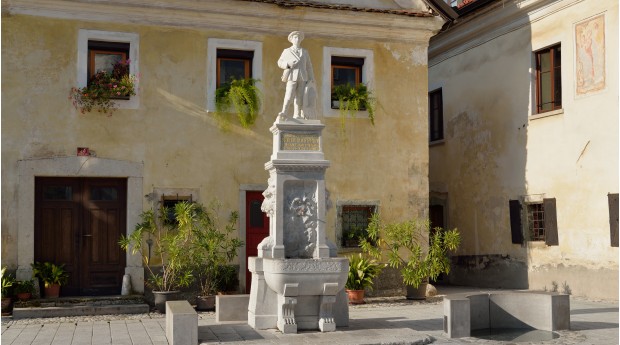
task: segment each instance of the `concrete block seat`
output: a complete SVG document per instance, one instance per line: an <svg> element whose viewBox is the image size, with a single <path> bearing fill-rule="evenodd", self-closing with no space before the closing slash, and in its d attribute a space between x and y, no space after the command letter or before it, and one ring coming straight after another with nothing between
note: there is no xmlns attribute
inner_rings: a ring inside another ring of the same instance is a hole
<svg viewBox="0 0 620 345"><path fill-rule="evenodd" d="M444 330L450 338L470 337L471 331L486 329L515 328L524 329L530 328L549 331L565 330L570 328L570 306L569 295L551 292L523 291L499 291L497 292L478 292L448 295L444 297Z"/></svg>
<svg viewBox="0 0 620 345"><path fill-rule="evenodd" d="M166 302L166 319L165 323L166 327L166 336L170 345L198 345L198 315L194 309L187 300L182 301L170 301Z"/></svg>

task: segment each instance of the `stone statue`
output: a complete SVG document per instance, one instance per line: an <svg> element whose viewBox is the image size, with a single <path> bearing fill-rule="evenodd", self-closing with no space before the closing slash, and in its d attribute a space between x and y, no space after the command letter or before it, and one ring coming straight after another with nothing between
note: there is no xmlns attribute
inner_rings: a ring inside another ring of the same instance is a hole
<svg viewBox="0 0 620 345"><path fill-rule="evenodd" d="M282 110L278 115L281 120L285 120L292 101L294 104L293 119L306 119L314 115L314 102L316 91L314 84L314 74L309 54L307 50L300 47L300 43L304 38L303 32L297 31L293 31L288 36L288 40L292 43L291 47L284 49L278 61L278 66L283 69L282 81L286 83L286 90ZM308 104L304 104L304 98L305 98Z"/></svg>

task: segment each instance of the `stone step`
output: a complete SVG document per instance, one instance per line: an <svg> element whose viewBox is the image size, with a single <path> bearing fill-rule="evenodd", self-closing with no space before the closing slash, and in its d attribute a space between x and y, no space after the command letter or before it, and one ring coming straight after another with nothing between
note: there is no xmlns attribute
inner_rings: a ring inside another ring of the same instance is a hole
<svg viewBox="0 0 620 345"><path fill-rule="evenodd" d="M135 295L133 296L108 296L86 297L65 297L50 299L35 299L23 302L15 302L12 314L14 319L33 318L62 317L92 315L121 314L130 314L149 313L150 307L144 300L143 295Z"/></svg>

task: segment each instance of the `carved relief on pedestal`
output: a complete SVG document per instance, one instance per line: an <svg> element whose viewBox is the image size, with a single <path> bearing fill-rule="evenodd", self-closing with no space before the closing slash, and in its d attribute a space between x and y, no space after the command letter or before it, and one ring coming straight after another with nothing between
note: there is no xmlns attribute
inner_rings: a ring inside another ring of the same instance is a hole
<svg viewBox="0 0 620 345"><path fill-rule="evenodd" d="M316 182L292 181L285 184L285 202L287 206L284 210L284 236L285 256L288 258L312 258L317 240L317 215Z"/></svg>
<svg viewBox="0 0 620 345"><path fill-rule="evenodd" d="M261 206L261 210L266 213L268 217L272 217L275 211L276 203L276 173L271 173L268 179L268 186L266 190L262 193L264 197L263 202Z"/></svg>

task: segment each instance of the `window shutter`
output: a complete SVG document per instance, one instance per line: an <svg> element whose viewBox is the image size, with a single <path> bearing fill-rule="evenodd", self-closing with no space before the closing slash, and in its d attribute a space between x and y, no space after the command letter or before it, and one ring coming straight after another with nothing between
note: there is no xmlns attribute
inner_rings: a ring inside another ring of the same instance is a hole
<svg viewBox="0 0 620 345"><path fill-rule="evenodd" d="M559 245L557 223L556 200L555 198L551 198L547 199L543 199L544 214L545 238L545 243L550 246Z"/></svg>
<svg viewBox="0 0 620 345"><path fill-rule="evenodd" d="M608 194L610 230L611 246L614 247L619 247L619 193L613 194Z"/></svg>
<svg viewBox="0 0 620 345"><path fill-rule="evenodd" d="M512 238L512 244L523 244L523 239L521 221L521 205L519 200L509 200L510 218L510 223Z"/></svg>

